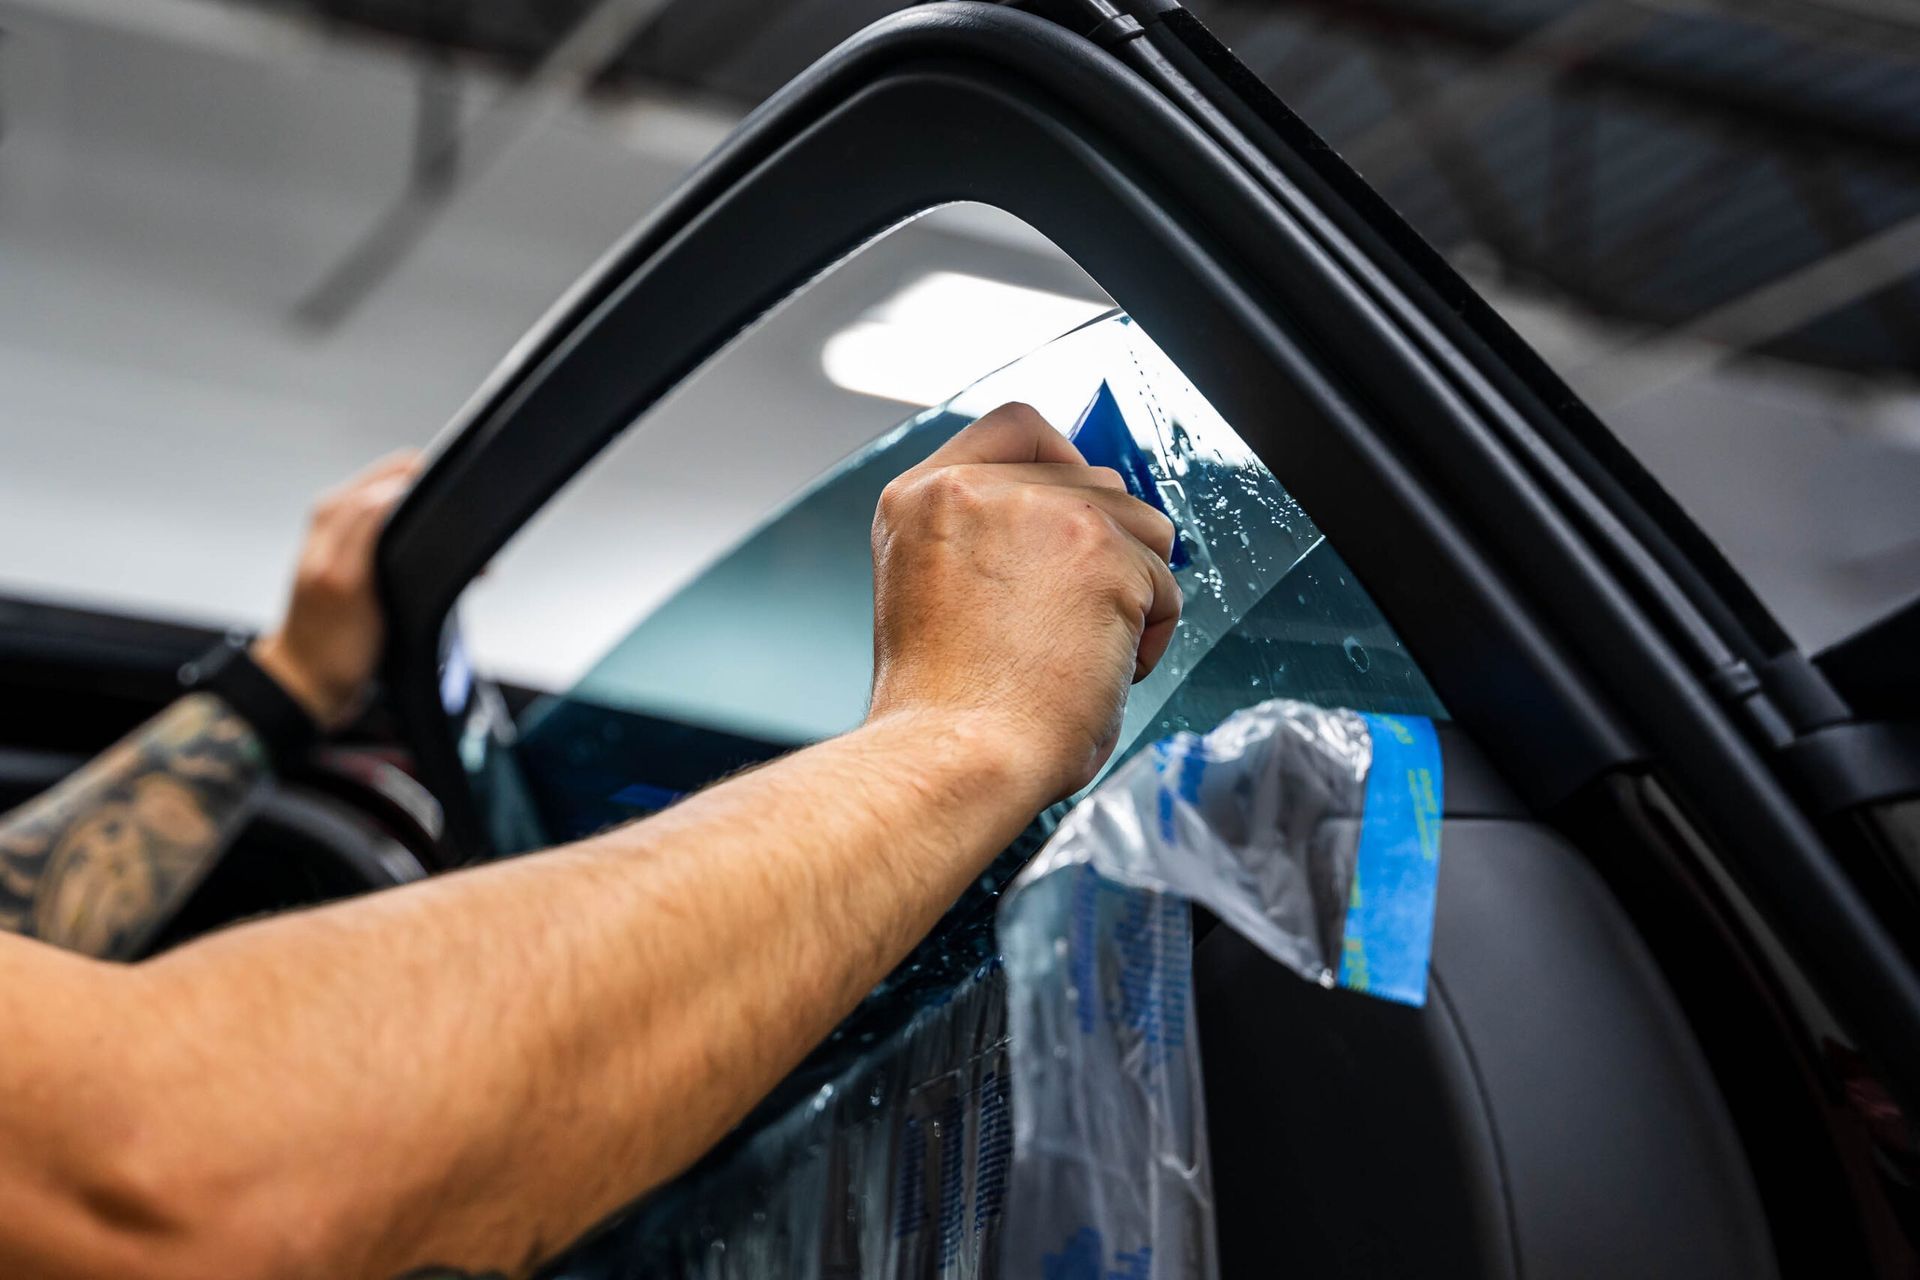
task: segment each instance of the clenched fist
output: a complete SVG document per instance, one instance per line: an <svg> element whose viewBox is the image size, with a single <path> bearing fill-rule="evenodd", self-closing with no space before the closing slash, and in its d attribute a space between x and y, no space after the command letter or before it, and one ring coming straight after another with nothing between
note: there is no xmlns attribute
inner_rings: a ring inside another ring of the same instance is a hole
<svg viewBox="0 0 1920 1280"><path fill-rule="evenodd" d="M375 591L374 550L387 516L410 487L421 466L420 454L408 451L385 458L324 497L316 505L296 570L289 604L281 626L255 643L253 659L326 729L340 728L358 708L380 657L385 629Z"/></svg>
<svg viewBox="0 0 1920 1280"><path fill-rule="evenodd" d="M1089 466L1071 443L1027 405L1009 403L977 420L923 463L892 481L880 499L872 540L875 568L875 674L870 719L912 714L984 734L1033 788L1037 807L1071 793L1090 781L1115 748L1128 684L1145 676L1165 652L1180 613L1181 593L1168 565L1175 529L1163 514L1128 494L1117 472Z"/></svg>

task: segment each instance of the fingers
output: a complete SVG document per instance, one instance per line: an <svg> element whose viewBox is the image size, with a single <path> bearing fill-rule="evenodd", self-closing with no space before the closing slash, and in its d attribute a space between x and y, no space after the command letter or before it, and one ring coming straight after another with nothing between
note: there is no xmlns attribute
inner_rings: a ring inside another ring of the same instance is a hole
<svg viewBox="0 0 1920 1280"><path fill-rule="evenodd" d="M1077 489L1074 496L1102 511L1126 532L1157 555L1163 567L1171 557L1176 531L1171 520L1156 508L1126 493L1122 484L1117 492L1107 487Z"/></svg>
<svg viewBox="0 0 1920 1280"><path fill-rule="evenodd" d="M1083 463L996 463L992 464L957 464L949 469L965 475L971 480L991 484L1026 484L1075 489L1094 489L1126 494L1125 482L1117 471L1109 467L1093 467Z"/></svg>
<svg viewBox="0 0 1920 1280"><path fill-rule="evenodd" d="M421 450L409 448L395 451L373 462L349 480L343 488L350 490L400 474L411 476L416 475L423 465L424 455Z"/></svg>
<svg viewBox="0 0 1920 1280"><path fill-rule="evenodd" d="M316 507L300 560L300 576L329 582L335 590L355 590L367 576L374 544L387 516L412 485L424 461L419 451L407 450L384 457L323 498Z"/></svg>
<svg viewBox="0 0 1920 1280"><path fill-rule="evenodd" d="M322 526L353 521L372 506L384 516L412 484L424 464L424 455L418 450L404 450L389 455L370 465L343 484L324 495L316 506L314 520L317 533Z"/></svg>
<svg viewBox="0 0 1920 1280"><path fill-rule="evenodd" d="M1183 594L1169 564L1176 531L1170 519L1152 506L1122 491L1116 492L1107 487L1051 486L1047 491L1052 500L1094 508L1102 513L1118 533L1124 535L1135 569L1144 575L1144 606L1140 610L1140 637L1132 680L1136 683L1151 672L1166 652L1182 611ZM1013 469L995 467L994 472ZM1138 607L1138 597L1129 607Z"/></svg>
<svg viewBox="0 0 1920 1280"><path fill-rule="evenodd" d="M339 525L334 534L334 553L344 562L357 566L370 566L375 543L393 509L411 488L418 468L416 459L414 464L385 471L378 475L371 474L353 490L341 513Z"/></svg>
<svg viewBox="0 0 1920 1280"><path fill-rule="evenodd" d="M1073 445L1028 404L1014 402L999 407L964 428L921 465L927 467L980 463L1044 463L1085 465L1085 460Z"/></svg>
<svg viewBox="0 0 1920 1280"><path fill-rule="evenodd" d="M420 450L408 449L390 453L364 468L346 481L323 494L316 507L316 518L333 510L355 506L368 490L381 490L396 477L401 477L410 483L424 465L424 456Z"/></svg>
<svg viewBox="0 0 1920 1280"><path fill-rule="evenodd" d="M1144 623L1137 653L1133 681L1137 683L1151 673L1167 650L1181 614L1183 599L1181 590L1165 557L1157 554L1143 557L1152 578L1152 598L1144 616Z"/></svg>
<svg viewBox="0 0 1920 1280"><path fill-rule="evenodd" d="M1044 485L1090 491L1088 499L1149 548L1157 550L1164 561L1171 555L1175 534L1170 520L1151 506L1127 494L1124 481L1112 467L1089 467L1076 448L1028 405L1013 402L994 410L966 428L914 470L990 466L994 482Z"/></svg>

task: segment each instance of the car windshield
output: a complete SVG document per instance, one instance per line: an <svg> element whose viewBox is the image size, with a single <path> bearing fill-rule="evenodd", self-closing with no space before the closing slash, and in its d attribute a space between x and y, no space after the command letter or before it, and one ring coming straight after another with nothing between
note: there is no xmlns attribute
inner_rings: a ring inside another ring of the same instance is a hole
<svg viewBox="0 0 1920 1280"><path fill-rule="evenodd" d="M1074 437L1093 461L1118 463L1145 497L1162 505L1180 531L1175 563L1185 608L1166 658L1130 695L1116 762L1138 746L1179 728L1206 729L1237 708L1277 695L1375 711L1444 714L1388 623L1301 506L1136 323L1117 313L1087 324L901 424L829 471L630 630L565 693L539 698L511 726L469 727L462 745L503 852L575 837L654 809L730 770L853 727L864 713L871 674L872 589L868 530L881 488L980 415L1007 401L1025 400Z"/></svg>

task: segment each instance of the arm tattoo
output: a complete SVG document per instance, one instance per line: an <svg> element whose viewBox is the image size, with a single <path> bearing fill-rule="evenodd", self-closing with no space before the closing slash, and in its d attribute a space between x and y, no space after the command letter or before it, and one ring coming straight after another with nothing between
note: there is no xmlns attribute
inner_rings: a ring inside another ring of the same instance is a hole
<svg viewBox="0 0 1920 1280"><path fill-rule="evenodd" d="M264 749L247 723L211 693L187 695L48 792L0 818L0 927L95 956L125 960L136 954L204 876L250 812L269 773Z"/></svg>

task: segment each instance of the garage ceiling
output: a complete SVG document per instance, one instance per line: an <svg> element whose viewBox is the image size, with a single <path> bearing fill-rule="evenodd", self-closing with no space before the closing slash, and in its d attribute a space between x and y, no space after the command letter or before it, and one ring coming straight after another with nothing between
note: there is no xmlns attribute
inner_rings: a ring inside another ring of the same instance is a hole
<svg viewBox="0 0 1920 1280"><path fill-rule="evenodd" d="M1438 247L1507 287L1551 295L1607 320L1864 374L1920 368L1920 8L1898 0L1193 0L1192 5L1283 98L1364 173ZM603 95L673 87L743 106L759 100L845 36L904 3L883 0L258 0L264 7L408 41L428 69L475 57L530 75L591 17L613 36L580 83ZM423 96L423 138L432 142L431 96Z"/></svg>

